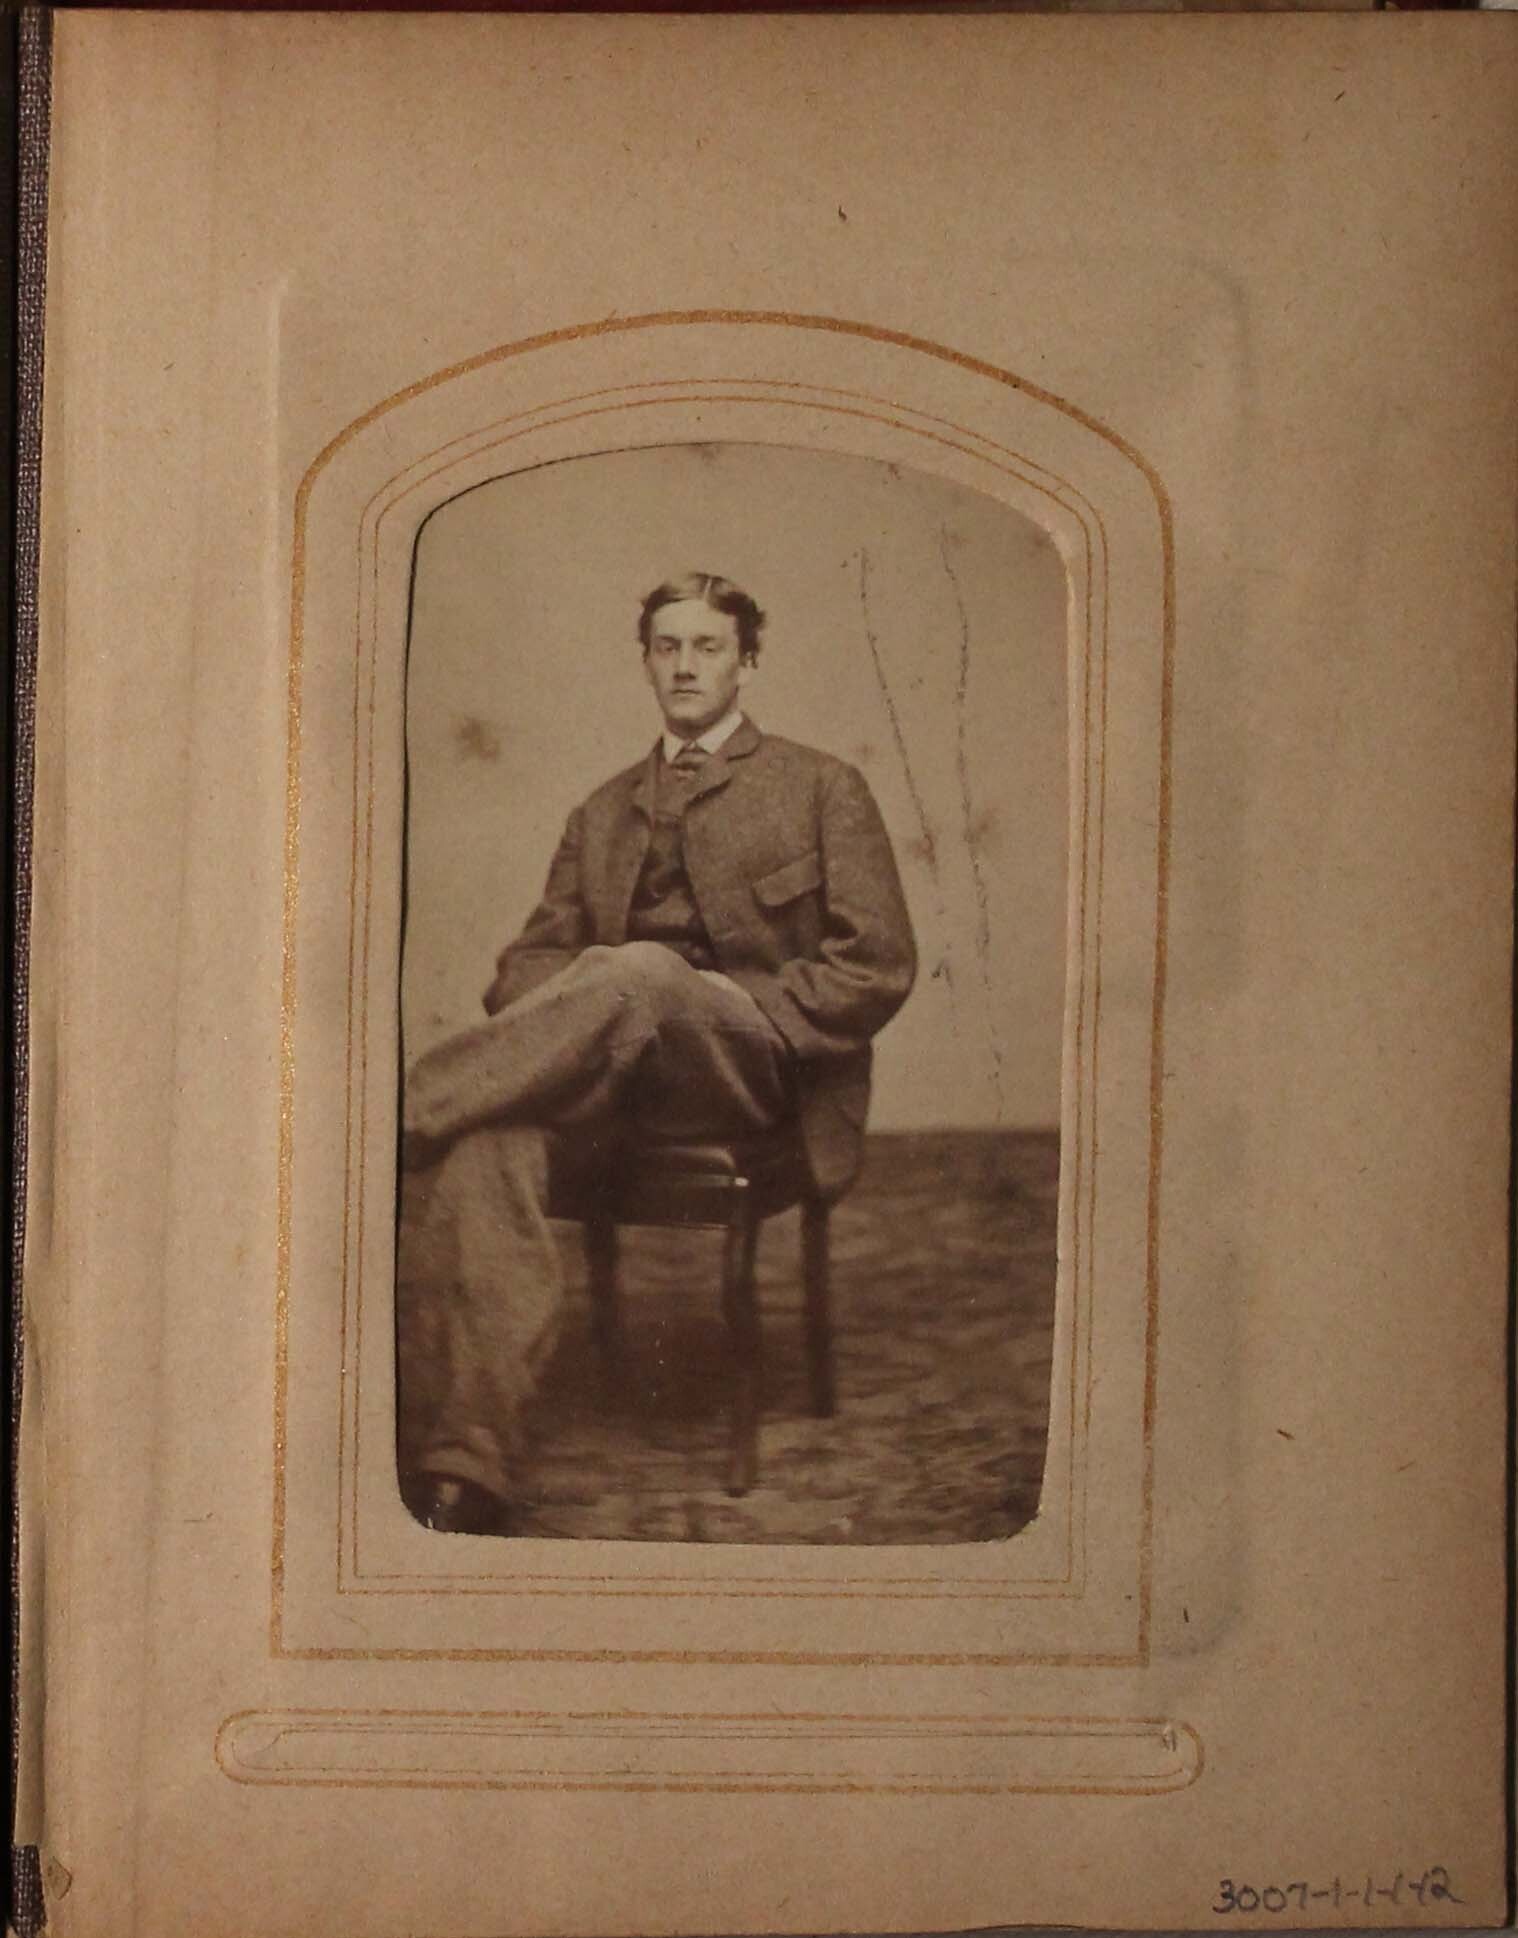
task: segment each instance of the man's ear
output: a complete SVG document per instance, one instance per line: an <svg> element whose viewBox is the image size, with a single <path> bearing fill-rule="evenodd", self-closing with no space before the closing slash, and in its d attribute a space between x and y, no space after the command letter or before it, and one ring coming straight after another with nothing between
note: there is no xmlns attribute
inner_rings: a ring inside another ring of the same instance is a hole
<svg viewBox="0 0 1518 1938"><path fill-rule="evenodd" d="M754 662L748 659L744 659L740 661L737 676L737 682L740 687L746 685L751 674L754 670Z"/></svg>

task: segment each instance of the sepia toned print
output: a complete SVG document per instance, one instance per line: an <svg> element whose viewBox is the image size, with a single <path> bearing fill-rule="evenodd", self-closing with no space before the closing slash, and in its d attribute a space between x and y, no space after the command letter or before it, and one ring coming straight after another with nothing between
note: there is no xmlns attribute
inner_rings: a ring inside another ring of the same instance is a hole
<svg viewBox="0 0 1518 1938"><path fill-rule="evenodd" d="M409 782L397 1335L400 1486L415 1518L440 1531L711 1541L950 1542L1010 1536L1036 1511L1047 1427L1054 1290L1064 853L1063 571L1048 540L1006 508L898 467L760 446L694 445L582 459L481 487L436 512L418 542L407 702ZM678 531L696 556L739 553L746 574L635 571Z"/></svg>
<svg viewBox="0 0 1518 1938"><path fill-rule="evenodd" d="M29 1726L22 1812L63 1938L891 1931L1498 1924L1509 1915L1503 1693L1514 563L1515 56L1498 15L1139 18L177 14L61 10L49 161L24 1444ZM397 1449L397 1212L476 1132L401 1172L403 1076L488 1018L481 998L537 909L571 818L663 742L637 624L649 592L693 572L726 578L767 615L739 707L756 731L854 770L880 813L916 946L913 987L874 1035L861 1168L827 1214L834 1412L814 1411L803 1202L763 1220L755 1262L763 1367L747 1475L721 1228L616 1226L621 1392L594 1331L584 1220L549 1221L564 1279L495 1535L437 1532L405 1508ZM1055 1179L1058 1243L1015 1151L1040 1148Z"/></svg>

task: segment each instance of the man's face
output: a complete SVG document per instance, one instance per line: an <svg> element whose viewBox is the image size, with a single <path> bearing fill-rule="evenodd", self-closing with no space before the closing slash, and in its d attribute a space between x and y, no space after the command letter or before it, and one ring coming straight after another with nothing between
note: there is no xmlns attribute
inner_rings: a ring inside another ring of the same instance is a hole
<svg viewBox="0 0 1518 1938"><path fill-rule="evenodd" d="M717 612L700 599L689 599L662 606L653 616L644 666L670 732L689 740L697 737L726 714L752 669L740 659L737 622L732 615Z"/></svg>

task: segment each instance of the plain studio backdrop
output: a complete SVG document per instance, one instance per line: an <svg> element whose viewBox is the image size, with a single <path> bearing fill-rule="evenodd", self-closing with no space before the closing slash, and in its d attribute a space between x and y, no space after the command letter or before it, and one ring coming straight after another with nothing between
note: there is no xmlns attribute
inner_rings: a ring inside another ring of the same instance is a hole
<svg viewBox="0 0 1518 1938"><path fill-rule="evenodd" d="M608 453L501 478L450 501L429 519L418 539L407 689L408 837L402 1008L406 1060L479 1018L496 956L535 906L568 812L596 786L646 754L661 724L635 635L641 597L659 582L692 570L723 574L751 593L769 616L743 705L761 728L825 749L857 765L869 780L894 842L920 948L920 978L905 1007L878 1040L872 1128L1047 1127L1059 1122L1068 850L1067 580L1053 543L1035 524L981 493L874 460L749 443L708 443Z"/></svg>

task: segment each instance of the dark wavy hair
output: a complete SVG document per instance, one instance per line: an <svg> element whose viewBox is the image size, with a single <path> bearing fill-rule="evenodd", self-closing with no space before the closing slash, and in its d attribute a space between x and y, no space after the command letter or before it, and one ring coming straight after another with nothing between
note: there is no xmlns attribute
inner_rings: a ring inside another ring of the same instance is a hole
<svg viewBox="0 0 1518 1938"><path fill-rule="evenodd" d="M654 616L661 608L677 602L698 599L715 611L732 617L736 622L740 656L746 664L756 663L760 647L760 635L766 616L752 597L726 578L706 573L689 573L659 585L643 599L638 625L638 635L645 657L649 649Z"/></svg>

